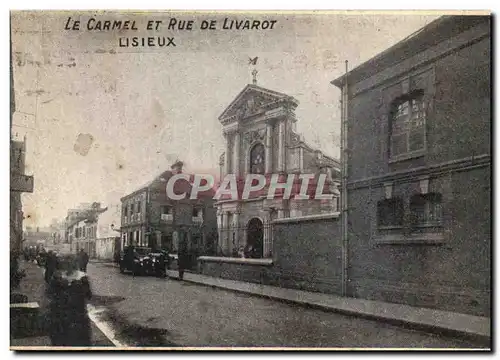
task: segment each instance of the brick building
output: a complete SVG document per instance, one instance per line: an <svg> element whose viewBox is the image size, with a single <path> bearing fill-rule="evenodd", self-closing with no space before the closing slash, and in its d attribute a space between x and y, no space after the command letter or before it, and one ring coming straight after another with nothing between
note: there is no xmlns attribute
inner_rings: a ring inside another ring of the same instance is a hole
<svg viewBox="0 0 500 360"><path fill-rule="evenodd" d="M147 184L130 194L122 198L121 229L122 246L134 244L140 246L166 249L175 254L178 250L180 240L188 243L191 250L198 254L204 254L212 251L216 238L216 211L213 206L213 193L209 192L195 200L173 200L168 198L166 194L166 185L171 176L182 171L183 162L176 162L170 170L164 172ZM174 190L177 194L184 192L189 193L191 184L181 180L176 182Z"/></svg>
<svg viewBox="0 0 500 360"><path fill-rule="evenodd" d="M345 240L347 245L347 295L351 296L448 310L485 316L490 315L491 224L491 18L475 16L446 16L438 19L411 36L332 82L348 96L347 139L347 210L348 234Z"/></svg>

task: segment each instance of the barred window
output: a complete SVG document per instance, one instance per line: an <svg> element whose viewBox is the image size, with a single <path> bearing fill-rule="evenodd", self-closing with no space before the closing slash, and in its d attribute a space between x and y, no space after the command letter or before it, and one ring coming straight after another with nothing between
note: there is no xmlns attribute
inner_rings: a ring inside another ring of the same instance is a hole
<svg viewBox="0 0 500 360"><path fill-rule="evenodd" d="M172 214L172 207L168 205L162 206L162 210L161 208L162 214Z"/></svg>
<svg viewBox="0 0 500 360"><path fill-rule="evenodd" d="M393 103L390 122L391 126L390 142L391 156L392 157L413 152L424 149L425 143L425 132L426 114L425 103L423 97L423 91L417 91L400 98Z"/></svg>
<svg viewBox="0 0 500 360"><path fill-rule="evenodd" d="M422 194L414 195L411 199L410 205L410 209L412 216L412 225L417 227L420 226L442 226L442 195L438 193L430 193L428 194Z"/></svg>
<svg viewBox="0 0 500 360"><path fill-rule="evenodd" d="M398 198L391 199L387 199L379 201L377 205L377 217L379 227L399 227L403 226L404 216L404 204L402 199Z"/></svg>

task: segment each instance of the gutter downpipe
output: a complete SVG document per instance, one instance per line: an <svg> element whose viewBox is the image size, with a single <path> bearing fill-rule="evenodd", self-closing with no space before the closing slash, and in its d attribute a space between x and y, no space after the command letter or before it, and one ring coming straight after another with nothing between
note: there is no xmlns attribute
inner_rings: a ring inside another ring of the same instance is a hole
<svg viewBox="0 0 500 360"><path fill-rule="evenodd" d="M348 72L348 62L346 59L345 64L345 76L342 90L341 105L341 150L342 172L342 190L341 194L342 212L342 223L341 227L342 231L342 296L346 297L348 292L347 290L348 284L348 248L349 244L348 233L348 211L347 188L347 169L348 159L347 136L348 112L348 80L347 76Z"/></svg>

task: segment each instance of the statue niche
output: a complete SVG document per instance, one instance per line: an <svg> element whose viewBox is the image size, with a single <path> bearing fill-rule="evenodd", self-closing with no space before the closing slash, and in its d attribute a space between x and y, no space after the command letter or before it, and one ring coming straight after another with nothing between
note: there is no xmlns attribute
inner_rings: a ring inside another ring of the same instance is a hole
<svg viewBox="0 0 500 360"><path fill-rule="evenodd" d="M250 152L250 173L255 174L264 174L265 172L265 149L263 144L261 143L256 143L252 148Z"/></svg>

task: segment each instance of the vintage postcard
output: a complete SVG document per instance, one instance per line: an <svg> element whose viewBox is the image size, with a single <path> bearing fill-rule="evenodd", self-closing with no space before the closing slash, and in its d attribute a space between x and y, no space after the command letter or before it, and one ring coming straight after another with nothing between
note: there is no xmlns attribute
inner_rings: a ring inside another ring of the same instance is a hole
<svg viewBox="0 0 500 360"><path fill-rule="evenodd" d="M209 11L52 11L10 11L11 92L10 143L10 344L12 350L54 349L137 350L235 349L336 350L396 349L491 350L491 75L492 19L489 12Z"/></svg>

